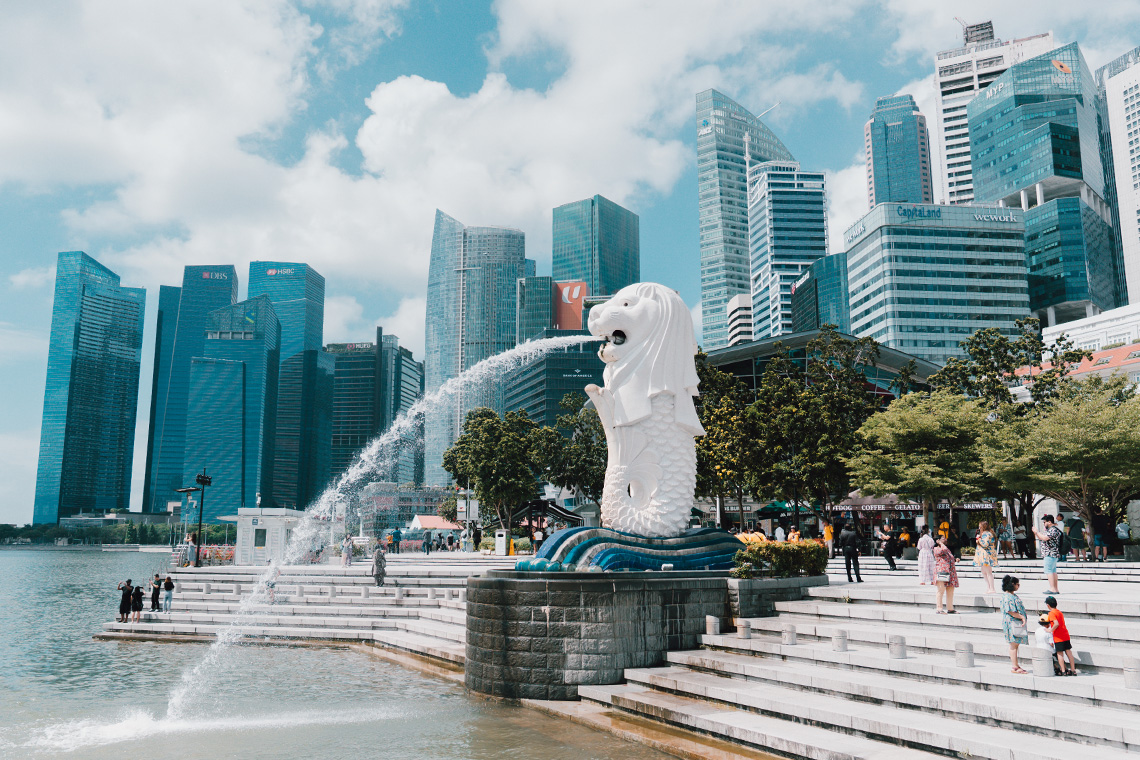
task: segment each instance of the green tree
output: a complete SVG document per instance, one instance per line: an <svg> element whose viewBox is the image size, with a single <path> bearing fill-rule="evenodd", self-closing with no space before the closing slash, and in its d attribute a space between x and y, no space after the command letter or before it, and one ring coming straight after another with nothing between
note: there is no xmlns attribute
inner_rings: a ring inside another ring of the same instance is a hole
<svg viewBox="0 0 1140 760"><path fill-rule="evenodd" d="M138 543L138 532L137 528L133 522L127 523L126 530L125 543L131 544Z"/></svg>
<svg viewBox="0 0 1140 760"><path fill-rule="evenodd" d="M546 479L556 486L577 492L596 505L600 503L607 464L608 452L604 429L595 409L585 406L586 396L579 393L568 393L560 400L560 407L563 413L557 417L558 434L542 433L540 439L544 449L542 457L547 462Z"/></svg>
<svg viewBox="0 0 1140 760"><path fill-rule="evenodd" d="M470 483L483 509L491 509L501 528L509 529L510 516L517 506L536 495L539 479L549 466L544 456L547 449L541 429L524 411L508 412L503 418L489 408L478 408L468 412L462 434L443 456L443 467L460 483Z"/></svg>
<svg viewBox="0 0 1140 760"><path fill-rule="evenodd" d="M458 517L458 499L455 491L450 491L441 501L437 506L437 514L442 518L451 522L456 522Z"/></svg>
<svg viewBox="0 0 1140 760"><path fill-rule="evenodd" d="M744 528L744 494L754 479L756 437L747 416L747 407L754 396L739 379L712 366L706 354L702 352L695 357L699 384L699 394L695 399L695 408L706 434L696 438L696 492L698 496L715 497L721 505L726 496L732 495L737 501L739 525Z"/></svg>
<svg viewBox="0 0 1140 760"><path fill-rule="evenodd" d="M892 493L922 503L927 522L940 499L946 499L951 505L987 495L994 488L982 468L979 442L985 430L987 412L980 400L966 398L958 393L944 390L932 393L911 393L894 400L886 410L869 418L858 431L860 449L847 459L853 482L863 493L884 496Z"/></svg>
<svg viewBox="0 0 1140 760"><path fill-rule="evenodd" d="M1073 381L1061 387L1047 405L1040 405L1022 420L996 427L983 441L982 454L986 470L1009 490L1031 490L1054 499L1080 515L1089 526L1098 510L1114 516L1140 494L1140 400L1130 391L1124 378L1116 377L1107 381L1095 377L1084 381Z"/></svg>

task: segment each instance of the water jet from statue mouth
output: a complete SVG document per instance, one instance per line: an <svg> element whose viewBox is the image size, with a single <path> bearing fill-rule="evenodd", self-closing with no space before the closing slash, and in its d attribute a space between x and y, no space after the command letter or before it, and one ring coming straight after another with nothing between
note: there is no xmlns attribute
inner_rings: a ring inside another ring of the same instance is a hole
<svg viewBox="0 0 1140 760"><path fill-rule="evenodd" d="M626 342L627 338L624 332L620 330L615 330L609 338L610 342L616 345L621 345Z"/></svg>

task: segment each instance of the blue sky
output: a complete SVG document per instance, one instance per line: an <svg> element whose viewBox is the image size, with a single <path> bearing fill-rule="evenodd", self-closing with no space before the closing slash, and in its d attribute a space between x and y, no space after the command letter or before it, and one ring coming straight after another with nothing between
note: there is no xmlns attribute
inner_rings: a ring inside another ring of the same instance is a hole
<svg viewBox="0 0 1140 760"><path fill-rule="evenodd" d="M1093 67L1140 43L1140 3L1107 0L1090 5L1052 0L1016 3L891 0L646 2L506 0L494 3L391 0L283 0L150 3L60 0L7 7L0 31L0 376L6 404L0 406L0 522L25 522L31 515L56 252L83 249L149 293L134 474L136 508L144 458L157 286L178 283L185 263L233 263L244 280L251 259L298 260L313 264L327 279L326 342L368 338L378 322L422 356L424 295L432 217L437 206L468 224L497 224L521 227L541 274L550 267L550 209L599 192L641 214L643 278L674 286L694 308L699 300L693 110L696 91L716 86L756 112L781 103L765 120L807 168L828 170L832 238L865 209L861 129L877 96L911 91L931 121L933 54L961 40L956 14L972 22L993 18L998 36L1007 39L1052 30L1059 45L1078 40Z"/></svg>

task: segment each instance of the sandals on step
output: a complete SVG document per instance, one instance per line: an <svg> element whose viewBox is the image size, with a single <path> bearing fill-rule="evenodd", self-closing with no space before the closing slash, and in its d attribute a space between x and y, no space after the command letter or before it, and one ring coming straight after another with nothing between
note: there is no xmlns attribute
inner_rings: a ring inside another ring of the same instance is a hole
<svg viewBox="0 0 1140 760"><path fill-rule="evenodd" d="M1029 672L1024 669L1019 667L1015 668L1011 668L1011 672L1015 674L1026 674Z"/></svg>

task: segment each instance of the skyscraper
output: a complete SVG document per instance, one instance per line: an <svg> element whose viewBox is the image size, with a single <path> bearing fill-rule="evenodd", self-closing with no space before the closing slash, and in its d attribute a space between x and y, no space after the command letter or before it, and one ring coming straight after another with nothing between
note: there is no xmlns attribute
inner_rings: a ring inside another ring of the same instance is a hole
<svg viewBox="0 0 1140 760"><path fill-rule="evenodd" d="M187 414L191 358L204 355L207 316L211 311L235 304L239 282L234 267L226 265L212 266L188 266L184 268L183 283L180 292L173 346L171 350L165 391L159 387L159 406L155 410L155 431L152 452L148 452L148 459L152 461L153 475L150 481L151 493L146 501L151 511L166 511L167 502L181 501L181 495L174 490L183 486L183 468L186 440Z"/></svg>
<svg viewBox="0 0 1140 760"><path fill-rule="evenodd" d="M814 262L795 283L791 299L792 317L792 332L801 332L820 329L823 325L834 324L840 333L851 333L847 259L847 253L838 253L822 257Z"/></svg>
<svg viewBox="0 0 1140 760"><path fill-rule="evenodd" d="M930 166L929 137L925 119L911 95L879 97L865 128L865 144L869 207L884 202L932 203L933 199Z"/></svg>
<svg viewBox="0 0 1140 760"><path fill-rule="evenodd" d="M515 346L517 280L527 274L524 233L520 230L496 227L467 227L437 209L432 245L427 294L425 377L425 392L431 393L452 378L486 358ZM425 416L425 483L430 486L449 483L449 477L442 467L443 454L457 438L468 410L485 405L502 413L504 406L504 386L500 381L463 388L456 401L447 408L433 407Z"/></svg>
<svg viewBox="0 0 1140 760"><path fill-rule="evenodd" d="M752 331L753 340L761 340L791 332L791 294L793 285L807 267L826 254L827 236L824 174L817 172L804 172L796 162L764 162L750 165L748 172L748 231L751 273Z"/></svg>
<svg viewBox="0 0 1140 760"><path fill-rule="evenodd" d="M739 294L730 299L727 309L728 313L728 345L733 346L749 342L754 339L753 333L752 302L750 294Z"/></svg>
<svg viewBox="0 0 1140 760"><path fill-rule="evenodd" d="M590 198L560 206L553 210L552 265L553 279L561 281L583 281L588 283L591 294L611 295L624 287L640 281L640 247L638 215L599 195Z"/></svg>
<svg viewBox="0 0 1140 760"><path fill-rule="evenodd" d="M967 104L1012 64L1047 52L1055 47L1051 32L1005 42L994 37L992 22L987 22L964 27L964 47L938 52L935 59L935 95L936 99L934 164L937 200L955 204L970 203L974 197L969 133L966 110Z"/></svg>
<svg viewBox="0 0 1140 760"><path fill-rule="evenodd" d="M696 95L697 157L701 276L702 344L707 351L722 347L728 344L727 307L733 295L750 292L748 196L746 169L746 147L753 163L772 161L794 161L793 156L774 134L757 117L717 90L706 90Z"/></svg>
<svg viewBox="0 0 1140 760"><path fill-rule="evenodd" d="M576 393L585 401L584 387L588 384L602 384L604 365L597 353L597 344L588 342L555 350L531 360L512 372L507 382L506 410L523 410L540 425L556 427L558 417L566 413L560 406L562 400L567 394ZM584 334L582 330L568 330L548 329L539 334L544 338Z"/></svg>
<svg viewBox="0 0 1140 760"><path fill-rule="evenodd" d="M380 337L383 383L381 403L383 418L383 431L387 431L400 417L406 415L424 393L424 367L422 362L415 361L412 352L399 344L398 335L385 334ZM418 417L416 430L403 434L397 455L390 471L381 475L401 485L412 483L422 484L424 476L423 417Z"/></svg>
<svg viewBox="0 0 1140 760"><path fill-rule="evenodd" d="M544 331L553 327L554 319L554 306L557 293L553 277L522 277L516 282L517 294L516 339L519 344L539 337Z"/></svg>
<svg viewBox="0 0 1140 760"><path fill-rule="evenodd" d="M1097 70L1096 76L1102 109L1102 152L1106 165L1106 200L1116 212L1115 227L1119 252L1118 293L1118 305L1140 303L1140 152L1137 148L1140 131L1140 46L1119 57Z"/></svg>
<svg viewBox="0 0 1140 760"><path fill-rule="evenodd" d="M162 416L159 410L164 410L177 327L178 311L181 289L175 286L160 286L153 365L147 448L142 505L142 512L163 511L166 505L155 505L158 509L152 508L151 499L154 493L153 482L156 474L157 460L156 442L162 439Z"/></svg>
<svg viewBox="0 0 1140 760"><path fill-rule="evenodd" d="M303 263L254 261L249 268L249 297L267 296L279 321L281 332L280 363L277 400L272 493L263 494L262 505L289 508L305 508L323 490L330 476L333 378L336 359L322 351L325 279L311 267Z"/></svg>
<svg viewBox="0 0 1140 760"><path fill-rule="evenodd" d="M1030 307L1048 326L1088 316L1115 306L1116 249L1110 209L1104 199L1104 173L1100 153L1096 87L1078 46L1074 43L1013 65L968 106L975 198L981 203L997 203L1025 210L1025 254L1029 270Z"/></svg>
<svg viewBox="0 0 1140 760"><path fill-rule="evenodd" d="M268 297L263 295L208 313L202 355L192 357L188 381L188 416L182 482L193 483L196 474L204 470L214 479L208 492L204 519L211 523L241 507L255 507L272 491L279 362L280 326Z"/></svg>
<svg viewBox="0 0 1140 760"><path fill-rule="evenodd" d="M60 517L85 511L129 508L145 299L145 289L120 287L120 277L83 252L73 251L58 254L33 518L35 524L57 523Z"/></svg>

